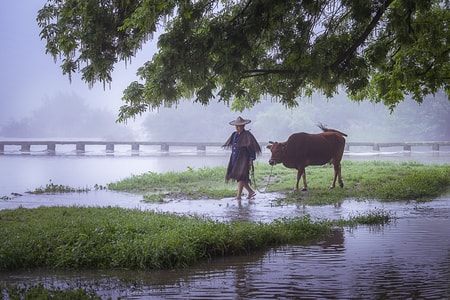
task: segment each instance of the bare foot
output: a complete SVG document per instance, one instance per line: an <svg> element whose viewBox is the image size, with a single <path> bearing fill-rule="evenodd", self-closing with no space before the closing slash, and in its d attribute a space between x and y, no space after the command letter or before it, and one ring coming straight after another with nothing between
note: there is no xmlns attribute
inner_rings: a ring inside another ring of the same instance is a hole
<svg viewBox="0 0 450 300"><path fill-rule="evenodd" d="M252 192L248 194L250 195L247 196L247 199L252 199L256 196L256 192Z"/></svg>

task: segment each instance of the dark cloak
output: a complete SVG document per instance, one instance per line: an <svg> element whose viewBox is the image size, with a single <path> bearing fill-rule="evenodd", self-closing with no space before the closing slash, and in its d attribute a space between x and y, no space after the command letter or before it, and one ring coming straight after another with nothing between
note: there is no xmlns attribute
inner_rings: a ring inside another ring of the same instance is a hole
<svg viewBox="0 0 450 300"><path fill-rule="evenodd" d="M249 181L249 158L251 153L254 153L255 156L261 154L261 148L259 144L253 134L246 130L240 133L237 145L238 151L237 159L233 163L232 159L233 153L230 155L230 159L228 164L226 176L226 181L227 183L230 179L234 179L238 181L244 180L245 181ZM229 138L222 147L232 149L234 136L238 134L235 130Z"/></svg>

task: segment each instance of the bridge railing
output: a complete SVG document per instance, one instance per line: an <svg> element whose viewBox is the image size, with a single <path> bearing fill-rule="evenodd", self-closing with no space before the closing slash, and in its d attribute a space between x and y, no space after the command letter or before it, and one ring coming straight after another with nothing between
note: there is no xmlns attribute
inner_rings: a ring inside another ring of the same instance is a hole
<svg viewBox="0 0 450 300"><path fill-rule="evenodd" d="M0 141L0 153L1 155L9 152L4 150L11 146L20 146L20 152L26 153L31 152L33 146L45 146L48 153L55 153L58 145L73 145L76 152L82 154L86 152L86 146L105 146L105 153L114 153L116 146L128 145L133 153L139 153L141 146L159 146L161 152L169 152L171 147L190 147L194 148L198 151L205 151L210 147L219 148L224 144L219 142L180 142L136 141ZM450 141L428 141L424 142L390 142L386 143L366 142L346 142L345 151L349 151L353 148L369 147L374 151L379 151L383 148L401 147L406 151L410 151L414 147L428 147L433 151L440 151L444 147L450 147ZM263 150L267 144L261 144Z"/></svg>

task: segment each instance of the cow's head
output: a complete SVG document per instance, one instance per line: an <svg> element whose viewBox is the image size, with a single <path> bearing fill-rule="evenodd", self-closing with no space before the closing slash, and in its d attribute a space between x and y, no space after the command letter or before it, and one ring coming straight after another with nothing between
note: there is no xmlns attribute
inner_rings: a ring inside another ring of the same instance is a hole
<svg viewBox="0 0 450 300"><path fill-rule="evenodd" d="M271 152L271 158L269 159L269 163L270 165L274 165L280 163L282 163L284 158L286 146L286 142L281 143L275 142L271 142L271 140L267 146L267 147Z"/></svg>

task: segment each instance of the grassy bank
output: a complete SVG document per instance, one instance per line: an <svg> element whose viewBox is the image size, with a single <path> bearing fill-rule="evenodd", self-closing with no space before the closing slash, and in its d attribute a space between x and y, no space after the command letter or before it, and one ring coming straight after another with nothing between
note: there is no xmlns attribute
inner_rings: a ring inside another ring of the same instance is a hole
<svg viewBox="0 0 450 300"><path fill-rule="evenodd" d="M429 200L448 190L450 183L450 165L426 165L418 163L401 163L376 161L362 162L343 161L342 166L342 174L345 186L341 188L329 189L333 175L332 165L307 167L308 192L292 192L295 184L296 170L288 169L281 165L272 167L265 163L255 163L255 186L263 192L269 180L268 191L273 192L282 192L285 196L277 201L300 201L310 204L326 204L338 202L346 198L367 199L377 199L383 201L410 200ZM187 171L178 173L172 172L160 174L151 172L130 177L115 183L108 184L108 188L112 190L143 193L145 201L163 201L172 199L188 197L192 199L233 197L236 193L236 184L224 184L225 167L215 167L196 170L188 169Z"/></svg>
<svg viewBox="0 0 450 300"><path fill-rule="evenodd" d="M47 207L32 209L21 208L13 210L0 210L0 237L0 270L43 268L71 269L88 268L166 269L183 267L215 257L244 254L282 244L297 243L313 239L324 235L334 226L350 226L369 223L383 224L390 221L391 217L388 213L382 212L369 213L346 220L328 221L313 221L307 216L290 219L282 219L267 223L234 222L228 223L219 222L193 216L183 216L117 208Z"/></svg>

